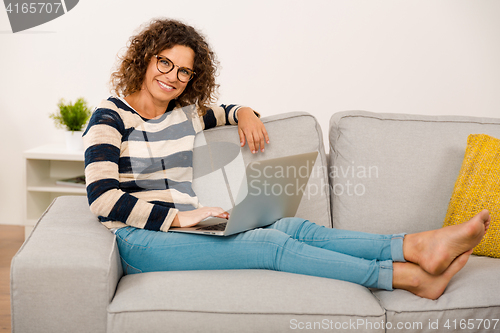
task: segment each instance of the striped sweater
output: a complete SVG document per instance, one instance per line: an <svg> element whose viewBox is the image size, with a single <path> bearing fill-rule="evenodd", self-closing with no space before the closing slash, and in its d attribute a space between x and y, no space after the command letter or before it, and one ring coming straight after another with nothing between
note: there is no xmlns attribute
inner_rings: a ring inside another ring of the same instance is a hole
<svg viewBox="0 0 500 333"><path fill-rule="evenodd" d="M143 118L121 98L111 97L101 102L93 114L83 135L85 148L85 173L87 185L87 195L90 209L107 228L118 228L129 225L134 227L158 231L168 231L174 218L179 211L190 210L201 207L195 194L192 189L193 146L196 133L216 126L237 124L236 111L241 107L236 105L212 106L203 117L199 117L194 107L175 108L172 102L164 115L150 120Z"/></svg>

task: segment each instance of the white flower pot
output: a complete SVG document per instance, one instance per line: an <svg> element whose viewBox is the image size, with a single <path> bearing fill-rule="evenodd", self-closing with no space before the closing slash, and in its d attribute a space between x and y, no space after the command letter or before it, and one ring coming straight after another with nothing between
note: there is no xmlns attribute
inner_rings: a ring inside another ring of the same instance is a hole
<svg viewBox="0 0 500 333"><path fill-rule="evenodd" d="M66 138L66 144L67 150L74 151L82 151L83 149L83 139L82 137L83 131L67 131L65 132Z"/></svg>

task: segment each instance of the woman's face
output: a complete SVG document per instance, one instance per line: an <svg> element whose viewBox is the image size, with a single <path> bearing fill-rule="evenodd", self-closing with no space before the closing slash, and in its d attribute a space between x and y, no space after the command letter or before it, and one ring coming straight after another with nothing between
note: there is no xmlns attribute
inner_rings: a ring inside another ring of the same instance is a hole
<svg viewBox="0 0 500 333"><path fill-rule="evenodd" d="M166 74L161 73L157 68L157 58L153 56L150 61L144 79L142 90L150 96L156 104L167 106L170 101L181 95L189 82L182 82L178 80L177 73L179 67L186 67L190 69L194 69L194 61L195 53L191 48L180 45L176 45L171 48L161 51L158 55L169 59L175 66L173 70Z"/></svg>

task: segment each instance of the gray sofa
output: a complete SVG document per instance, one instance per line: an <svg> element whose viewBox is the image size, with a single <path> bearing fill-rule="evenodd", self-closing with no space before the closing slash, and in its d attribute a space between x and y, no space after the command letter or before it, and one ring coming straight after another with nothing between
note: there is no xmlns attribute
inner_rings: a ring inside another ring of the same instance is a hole
<svg viewBox="0 0 500 333"><path fill-rule="evenodd" d="M465 268L454 277L443 295L435 301L420 298L402 290L389 291L373 290L348 282L265 270L197 271L156 272L123 276L114 236L90 213L85 197L60 197L55 200L40 219L33 232L13 260L11 273L12 325L14 333L41 332L235 332L348 331L376 332L393 331L415 332L428 331L437 332L500 331L500 259L472 256ZM417 232L441 227L457 175L461 165L468 133L485 133L500 138L500 119L424 116L351 111L333 114L329 128L329 155L325 154L320 124L308 113L291 113L263 118L272 140L264 154L251 155L245 148L243 155L245 162L318 150L320 154L297 215L325 226L378 233ZM205 131L207 140L239 142L236 128L228 126ZM211 202L213 185L195 181L194 186L202 203ZM206 163L195 156L195 164Z"/></svg>

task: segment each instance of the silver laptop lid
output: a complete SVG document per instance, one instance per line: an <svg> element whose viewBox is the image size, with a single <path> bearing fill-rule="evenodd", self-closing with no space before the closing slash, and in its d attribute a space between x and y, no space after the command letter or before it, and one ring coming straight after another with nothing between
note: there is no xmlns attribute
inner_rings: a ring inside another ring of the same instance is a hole
<svg viewBox="0 0 500 333"><path fill-rule="evenodd" d="M252 162L246 167L246 178L242 183L235 201L236 205L231 212L231 223L228 224L224 234L231 234L268 225L283 217L294 217L303 195L307 192L307 184L319 152L314 152Z"/></svg>
<svg viewBox="0 0 500 333"><path fill-rule="evenodd" d="M221 231L212 230L210 226L227 220L216 218L210 218L193 227L183 228L170 228L171 231L213 235L220 236L226 236L252 229L267 226L284 217L294 217L303 196L307 191L307 184L319 152L314 152L252 162L247 165L235 199L231 200L236 204L233 208L228 210L231 214L225 230Z"/></svg>

